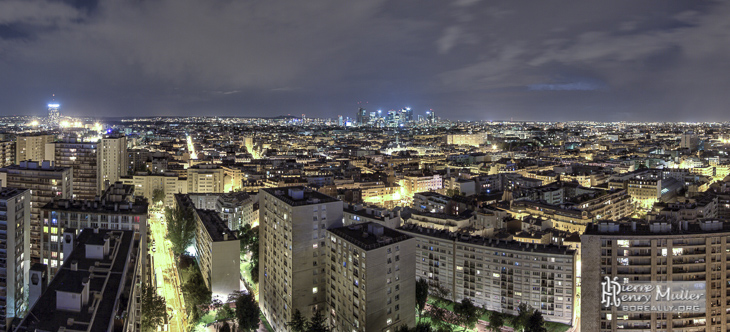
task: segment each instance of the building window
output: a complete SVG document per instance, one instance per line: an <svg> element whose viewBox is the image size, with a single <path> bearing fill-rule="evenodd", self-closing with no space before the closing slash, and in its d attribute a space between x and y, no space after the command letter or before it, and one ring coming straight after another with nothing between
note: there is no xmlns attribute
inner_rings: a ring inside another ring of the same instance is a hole
<svg viewBox="0 0 730 332"><path fill-rule="evenodd" d="M317 287L313 287L312 290L313 294L316 294L318 292L318 288Z"/></svg>

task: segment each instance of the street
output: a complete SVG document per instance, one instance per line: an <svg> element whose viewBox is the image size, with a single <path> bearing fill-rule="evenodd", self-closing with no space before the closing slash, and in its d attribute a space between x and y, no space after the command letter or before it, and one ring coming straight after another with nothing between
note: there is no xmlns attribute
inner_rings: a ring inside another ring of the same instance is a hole
<svg viewBox="0 0 730 332"><path fill-rule="evenodd" d="M155 252L151 252L153 259L153 270L155 273L158 293L165 298L168 308L168 314L170 318L169 325L169 331L178 332L183 332L187 330L186 313L184 305L184 301L180 287L180 279L177 270L169 241L165 240L166 227L163 223L163 216L161 212L150 212L149 226L151 230L151 241L148 245L151 251L153 247L156 247Z"/></svg>

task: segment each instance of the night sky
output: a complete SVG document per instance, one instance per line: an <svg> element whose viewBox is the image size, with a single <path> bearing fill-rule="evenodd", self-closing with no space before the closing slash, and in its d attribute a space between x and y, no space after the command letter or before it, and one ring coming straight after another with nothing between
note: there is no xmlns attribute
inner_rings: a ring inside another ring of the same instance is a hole
<svg viewBox="0 0 730 332"><path fill-rule="evenodd" d="M730 121L730 2L696 1L555 1L317 0L295 1L253 0L115 0L85 1L0 0L0 115L46 115L45 105L55 92L63 115L106 116L194 115L269 116L306 113L307 117L355 116L359 101L371 110L412 107L417 115L431 109L444 118L467 120L493 120Z"/></svg>

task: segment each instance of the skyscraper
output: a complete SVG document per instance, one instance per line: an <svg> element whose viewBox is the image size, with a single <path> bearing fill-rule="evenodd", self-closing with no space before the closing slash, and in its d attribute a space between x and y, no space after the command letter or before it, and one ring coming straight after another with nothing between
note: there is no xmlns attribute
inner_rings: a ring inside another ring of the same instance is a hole
<svg viewBox="0 0 730 332"><path fill-rule="evenodd" d="M111 136L102 138L98 150L98 161L97 161L99 176L97 182L99 186L99 193L103 192L109 184L119 181L120 177L127 175L128 169L128 162L127 143L126 136Z"/></svg>
<svg viewBox="0 0 730 332"><path fill-rule="evenodd" d="M369 114L364 108L360 107L357 112L356 115L356 120L358 125L366 125L369 121Z"/></svg>
<svg viewBox="0 0 730 332"><path fill-rule="evenodd" d="M430 110L426 112L426 119L428 123L434 123L436 120L436 116L434 111L432 110Z"/></svg>
<svg viewBox="0 0 730 332"><path fill-rule="evenodd" d="M59 123L60 115L60 104L56 103L49 103L48 106L48 120L49 124L56 125Z"/></svg>

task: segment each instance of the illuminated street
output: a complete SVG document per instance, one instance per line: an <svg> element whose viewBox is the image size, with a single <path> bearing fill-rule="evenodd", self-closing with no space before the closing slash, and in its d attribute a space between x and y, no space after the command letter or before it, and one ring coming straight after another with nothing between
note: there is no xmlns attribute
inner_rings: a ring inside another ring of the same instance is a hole
<svg viewBox="0 0 730 332"><path fill-rule="evenodd" d="M195 152L194 146L192 141L192 137L188 135L186 138L187 140L187 147L190 154L190 158L193 159L197 159L197 155Z"/></svg>
<svg viewBox="0 0 730 332"><path fill-rule="evenodd" d="M158 293L165 298L168 308L168 314L171 318L170 320L169 331L186 331L187 324L182 293L180 290L180 279L174 264L174 259L169 241L165 240L166 228L162 221L163 217L161 212L151 212L150 219L151 238L155 245L149 244L150 248L156 247L155 252L152 252L154 266L154 271L158 288Z"/></svg>

